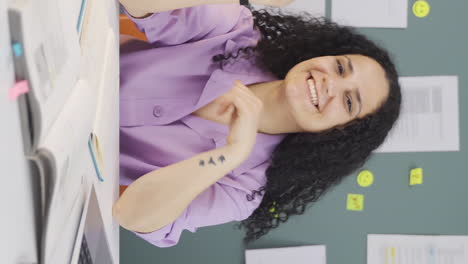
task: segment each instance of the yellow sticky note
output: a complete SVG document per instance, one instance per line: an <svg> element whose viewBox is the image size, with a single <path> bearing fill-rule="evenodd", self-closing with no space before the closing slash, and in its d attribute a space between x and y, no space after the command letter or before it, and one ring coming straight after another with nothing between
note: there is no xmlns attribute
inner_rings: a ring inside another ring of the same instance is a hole
<svg viewBox="0 0 468 264"><path fill-rule="evenodd" d="M347 199L347 210L356 211L362 211L364 207L364 195L360 194L348 194Z"/></svg>
<svg viewBox="0 0 468 264"><path fill-rule="evenodd" d="M410 173L410 185L422 184L423 182L423 169L421 168L414 168L416 169L412 169Z"/></svg>
<svg viewBox="0 0 468 264"><path fill-rule="evenodd" d="M363 170L358 174L357 181L359 185L363 187L367 187L371 185L372 185L374 178L372 172L368 170Z"/></svg>
<svg viewBox="0 0 468 264"><path fill-rule="evenodd" d="M412 10L415 16L421 18L426 17L430 12L430 7L429 3L425 0L417 0L413 5Z"/></svg>

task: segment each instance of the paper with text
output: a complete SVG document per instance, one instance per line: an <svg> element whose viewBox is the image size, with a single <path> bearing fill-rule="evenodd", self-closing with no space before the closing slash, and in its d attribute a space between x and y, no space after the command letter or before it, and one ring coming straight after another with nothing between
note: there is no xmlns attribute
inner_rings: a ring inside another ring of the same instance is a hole
<svg viewBox="0 0 468 264"><path fill-rule="evenodd" d="M308 264L312 263L317 264L326 264L326 249L325 245L316 245L312 246L302 246L294 247L274 248L260 249L246 250L245 254L246 260L245 264L282 264L286 263L303 264Z"/></svg>
<svg viewBox="0 0 468 264"><path fill-rule="evenodd" d="M358 27L368 27L375 28L373 27L390 28L407 28L407 16L408 0L352 0L354 1L346 0L332 0L331 16L333 21L343 25Z"/></svg>
<svg viewBox="0 0 468 264"><path fill-rule="evenodd" d="M458 76L428 76L426 77L401 77L400 82L402 89L402 109L400 116L385 142L375 151L380 152L415 152L438 151L459 151L459 117L458 94Z"/></svg>
<svg viewBox="0 0 468 264"><path fill-rule="evenodd" d="M387 235L369 234L367 241L367 263L376 264L464 264L468 263L468 236L435 236L413 235Z"/></svg>

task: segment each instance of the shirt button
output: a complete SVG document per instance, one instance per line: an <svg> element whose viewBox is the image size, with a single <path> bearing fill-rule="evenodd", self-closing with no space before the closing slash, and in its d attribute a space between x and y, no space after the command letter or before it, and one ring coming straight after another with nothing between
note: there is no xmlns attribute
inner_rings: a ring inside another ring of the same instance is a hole
<svg viewBox="0 0 468 264"><path fill-rule="evenodd" d="M163 110L161 106L160 105L156 105L153 110L153 114L155 117L159 117L161 116L163 112L162 110Z"/></svg>

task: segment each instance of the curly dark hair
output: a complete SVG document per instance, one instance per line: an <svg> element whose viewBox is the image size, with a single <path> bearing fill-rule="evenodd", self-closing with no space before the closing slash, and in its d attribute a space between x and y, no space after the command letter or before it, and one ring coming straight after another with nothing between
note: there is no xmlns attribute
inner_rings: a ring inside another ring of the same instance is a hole
<svg viewBox="0 0 468 264"><path fill-rule="evenodd" d="M267 8L256 10L248 6L253 15L254 23L261 33L261 38L255 47L241 48L234 56L232 53L226 56L219 54L212 58L213 62L223 64L231 58L237 58L241 52L250 56L255 53L255 59L258 66L270 72L279 79L284 79L290 69L298 63L315 57L331 55L358 54L372 58L383 67L390 89L388 97L374 113L353 121L342 128L335 128L319 133L290 133L275 147L270 160L271 164L266 171L267 184L246 197L250 201L257 195L264 195L260 205L250 217L239 223L238 228L247 228L244 242L248 243L257 239L266 234L282 222L286 222L291 215L303 214L307 205L318 200L326 191L340 182L343 178L364 165L374 149L381 145L400 114L401 94L397 72L388 53L370 40L349 27L341 26L324 18L315 18L305 12L297 14L286 13L278 8Z"/></svg>

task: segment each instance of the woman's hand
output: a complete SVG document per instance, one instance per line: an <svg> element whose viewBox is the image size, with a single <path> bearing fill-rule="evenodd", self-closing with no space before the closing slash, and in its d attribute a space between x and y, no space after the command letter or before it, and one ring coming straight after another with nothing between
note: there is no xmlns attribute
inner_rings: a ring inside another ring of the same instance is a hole
<svg viewBox="0 0 468 264"><path fill-rule="evenodd" d="M241 155L242 160L246 159L252 150L255 143L256 136L258 129L259 120L263 107L263 102L251 92L249 88L243 85L240 81L236 81L232 89L227 93L221 97L221 102L218 111L218 115L226 114L231 116L230 121L230 131L226 145L234 148L239 155Z"/></svg>
<svg viewBox="0 0 468 264"><path fill-rule="evenodd" d="M285 6L290 4L295 0L251 0L249 1L253 4L263 5L267 6L280 7Z"/></svg>

